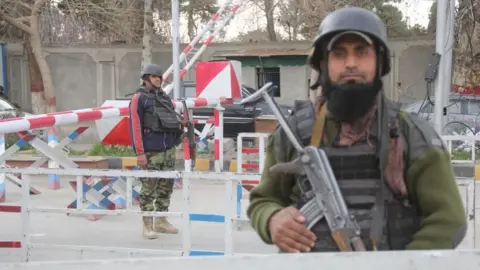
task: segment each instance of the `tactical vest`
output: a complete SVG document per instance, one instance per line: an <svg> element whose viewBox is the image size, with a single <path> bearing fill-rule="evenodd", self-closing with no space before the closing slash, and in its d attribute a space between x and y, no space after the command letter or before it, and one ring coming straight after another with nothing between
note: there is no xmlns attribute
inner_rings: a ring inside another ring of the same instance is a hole
<svg viewBox="0 0 480 270"><path fill-rule="evenodd" d="M411 241L415 232L419 230L421 218L416 208L404 205L399 199L394 197L392 193L382 178L379 156L379 141L375 136L371 136L368 141L362 141L348 147L323 147L330 162L340 189L348 208L355 217L358 224L361 229L361 236L368 250L404 250ZM315 119L315 112L311 102L296 107L296 132L301 140L309 144ZM331 236L330 231L325 219L321 219L311 230L317 235L317 241L315 247L311 250L315 252L338 251L337 245ZM298 177L297 180L303 192L296 206L299 210L310 198L309 186L305 177ZM386 107L390 117L397 117L399 114L392 114L391 108Z"/></svg>
<svg viewBox="0 0 480 270"><path fill-rule="evenodd" d="M142 90L140 90L142 94L148 99L152 101L152 106L147 107L145 112L143 124L145 128L157 133L162 133L175 132L180 129L180 123L174 110L174 108L170 99L167 95L162 94L158 94L154 92L149 92Z"/></svg>

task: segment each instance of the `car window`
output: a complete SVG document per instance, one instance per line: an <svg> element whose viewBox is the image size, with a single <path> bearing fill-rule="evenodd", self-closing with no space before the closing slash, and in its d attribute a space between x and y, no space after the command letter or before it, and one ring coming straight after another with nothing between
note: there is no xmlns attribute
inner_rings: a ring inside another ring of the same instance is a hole
<svg viewBox="0 0 480 270"><path fill-rule="evenodd" d="M480 112L480 102L476 100L464 100L466 101L462 102L462 113L465 114L478 115Z"/></svg>
<svg viewBox="0 0 480 270"><path fill-rule="evenodd" d="M11 104L0 98L0 110L15 110L15 109Z"/></svg>

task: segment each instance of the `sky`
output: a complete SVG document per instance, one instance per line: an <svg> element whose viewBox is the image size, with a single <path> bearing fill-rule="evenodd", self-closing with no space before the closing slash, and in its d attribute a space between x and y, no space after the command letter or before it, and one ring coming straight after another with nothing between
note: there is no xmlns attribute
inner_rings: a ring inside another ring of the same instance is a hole
<svg viewBox="0 0 480 270"><path fill-rule="evenodd" d="M264 26L266 22L262 16L257 14L261 13L259 9L249 4L246 9L244 5L240 12L235 15L229 26L227 26L227 32L226 39L229 40L234 39L239 33L246 32L257 29ZM431 5L436 1L432 0L405 0L400 4L395 4L403 13L409 25L419 24L427 27L428 22L429 12ZM181 23L180 31L182 36L186 36L186 22L184 18ZM217 3L222 4L227 0L217 0Z"/></svg>

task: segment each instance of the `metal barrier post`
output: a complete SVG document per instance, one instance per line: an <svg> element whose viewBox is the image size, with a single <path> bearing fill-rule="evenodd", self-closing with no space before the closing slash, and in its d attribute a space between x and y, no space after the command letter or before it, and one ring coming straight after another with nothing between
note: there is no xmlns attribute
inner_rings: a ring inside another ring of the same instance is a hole
<svg viewBox="0 0 480 270"><path fill-rule="evenodd" d="M29 214L30 194L29 190L30 182L30 175L22 175L22 196L21 209L22 229L21 248L22 252L22 256L21 258L22 262L29 262L30 252L30 236L29 232L30 224L30 212Z"/></svg>
<svg viewBox="0 0 480 270"><path fill-rule="evenodd" d="M5 178L5 174L1 173L0 176L0 203L6 201L6 195ZM0 134L0 156L4 154L5 150L5 138L6 140L5 134ZM0 165L1 167L5 167L6 163L7 162L2 162Z"/></svg>
<svg viewBox="0 0 480 270"><path fill-rule="evenodd" d="M242 173L245 167L258 168L257 179L251 179L237 182L236 203L237 203L236 210L237 226L239 230L244 220L241 219L242 210L243 184L256 185L260 182L261 174L263 173L265 158L265 140L271 135L267 133L239 133L237 137L237 173ZM243 153L259 153L259 160L258 164L249 164L249 166L245 166L243 162ZM243 138L248 138L259 138L259 144L258 148L243 148Z"/></svg>

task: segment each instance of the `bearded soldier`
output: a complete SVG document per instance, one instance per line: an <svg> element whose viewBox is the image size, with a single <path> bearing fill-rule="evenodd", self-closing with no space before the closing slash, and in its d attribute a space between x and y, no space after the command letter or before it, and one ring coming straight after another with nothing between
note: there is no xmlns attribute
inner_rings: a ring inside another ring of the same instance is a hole
<svg viewBox="0 0 480 270"><path fill-rule="evenodd" d="M310 101L297 101L288 122L303 144L324 148L346 203L361 229L361 237L368 250L443 249L454 249L462 240L466 231L466 220L464 208L455 180L449 154L445 149L442 139L426 121L399 110L396 105L385 97L381 78L390 73L390 52L387 42L386 26L375 13L361 8L342 8L329 14L320 25L309 60L309 65L320 74L317 80L323 91L314 104ZM264 242L276 245L283 252L322 252L339 250L331 235L325 219L320 220L310 231L305 226L305 217L298 211L311 197L310 192L300 192L308 189L305 177L269 172L269 168L276 164L291 161L296 155L295 150L280 126L271 136L268 145L264 172L260 184L253 189L250 196L250 205L247 211L252 225Z"/></svg>

